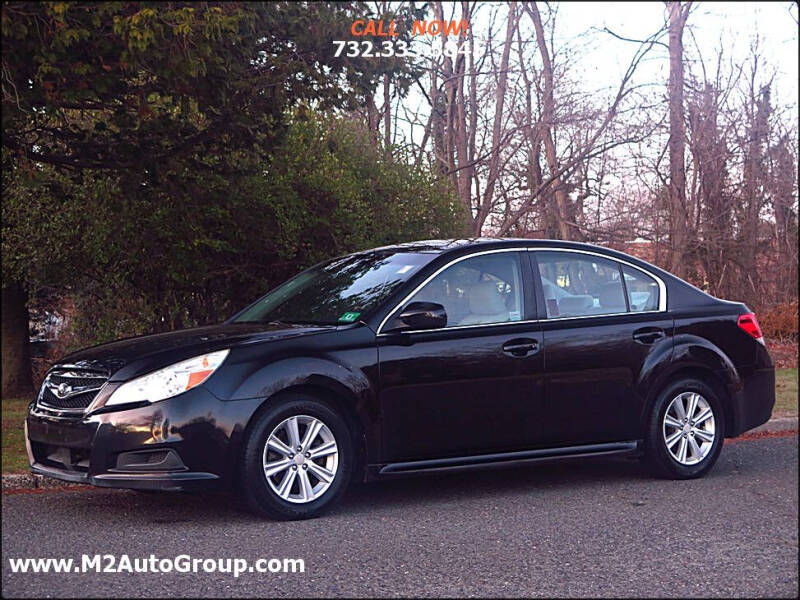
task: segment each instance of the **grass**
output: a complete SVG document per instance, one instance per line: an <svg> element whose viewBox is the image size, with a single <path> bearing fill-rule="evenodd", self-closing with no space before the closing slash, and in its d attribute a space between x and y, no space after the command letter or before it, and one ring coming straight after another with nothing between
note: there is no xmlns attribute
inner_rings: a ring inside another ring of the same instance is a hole
<svg viewBox="0 0 800 600"><path fill-rule="evenodd" d="M776 370L776 404L773 412L773 416L798 416L798 368L791 368L789 369L780 369Z"/></svg>
<svg viewBox="0 0 800 600"><path fill-rule="evenodd" d="M0 402L2 409L2 473L26 472L29 466L25 447L23 431L23 423L29 401L25 399L7 399ZM798 368L778 369L776 373L776 403L773 413L774 417L798 415Z"/></svg>
<svg viewBox="0 0 800 600"><path fill-rule="evenodd" d="M4 399L0 404L2 408L2 473L26 472L29 466L25 445L23 425L27 408L29 403L29 399Z"/></svg>

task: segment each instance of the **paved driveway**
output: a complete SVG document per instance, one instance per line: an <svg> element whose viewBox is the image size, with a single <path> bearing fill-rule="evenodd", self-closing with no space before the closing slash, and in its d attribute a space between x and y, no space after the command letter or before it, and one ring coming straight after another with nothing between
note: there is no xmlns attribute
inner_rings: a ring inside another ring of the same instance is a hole
<svg viewBox="0 0 800 600"><path fill-rule="evenodd" d="M651 479L636 462L621 459L522 468L379 483L354 489L339 507L321 519L283 524L257 519L237 508L226 494L182 495L89 490L3 495L2 591L4 596L203 596L424 595L535 596L539 595L690 596L796 596L798 589L798 457L796 437L729 442L712 474L701 480L678 482ZM80 558L83 553L168 558L187 553L195 558L303 558L306 570L301 574L169 574L93 573L71 574L11 574L8 559L28 557Z"/></svg>

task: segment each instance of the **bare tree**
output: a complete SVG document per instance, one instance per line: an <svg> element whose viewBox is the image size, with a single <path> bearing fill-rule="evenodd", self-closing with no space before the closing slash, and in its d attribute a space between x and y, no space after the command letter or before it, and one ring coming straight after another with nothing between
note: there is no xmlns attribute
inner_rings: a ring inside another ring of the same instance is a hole
<svg viewBox="0 0 800 600"><path fill-rule="evenodd" d="M561 160L558 156L557 143L550 143L548 137L553 140L556 123L555 109L547 109L553 101L547 99L548 89L555 90L554 77L548 87L547 64L552 69L552 61L544 59L551 56L545 45L543 55L540 41L545 39L543 27L536 27L537 22L542 25L538 7L531 3L525 6L536 28L537 44L542 61L543 80L541 96L542 116L537 126L544 144L548 173L536 189L532 189L526 199L519 202L517 208L509 213L496 230L499 235L505 235L531 210L540 196L549 192L555 194L557 234L564 239L585 239L577 203L571 202L568 195L570 188L566 183L567 178L579 172L581 165L591 158L598 156L617 146L633 143L642 137L643 130L630 131L615 139L602 139L618 116L623 104L631 95L635 88L632 84L632 78L642 60L658 41L664 30L659 30L645 40L637 41L638 45L608 107L603 110L596 111L596 119L580 121L581 136L570 141L568 155ZM560 200L556 193L562 193Z"/></svg>
<svg viewBox="0 0 800 600"><path fill-rule="evenodd" d="M759 57L757 43L746 61L734 60L722 45L715 55L703 56L693 28L692 2L667 2L663 27L649 36L623 36L608 30L593 29L568 39L563 37L556 4L524 2L503 5L463 1L456 3L433 2L430 9L435 20L467 20L471 25L452 36L414 41L435 50L415 92L422 102L406 103L394 94L394 113L387 110L388 92L384 81L382 107L367 105L366 118L378 136L404 136L407 128L417 132L406 139L407 155L419 166L427 161L441 177L449 179L463 213L466 235L545 237L591 241L637 252L715 294L744 300L755 307L796 298L797 268L797 103L782 106L773 101L771 72ZM582 60L591 60L599 35L633 51L626 69L613 85L591 90L581 76ZM669 66L666 103L661 79L645 80L638 67L646 57ZM454 41L461 52L444 52ZM652 48L665 49L659 57Z"/></svg>
<svg viewBox="0 0 800 600"><path fill-rule="evenodd" d="M524 6L533 21L536 33L536 39L543 66L543 76L542 119L540 127L541 136L544 144L545 154L550 173L555 174L559 173L560 166L553 136L553 129L555 121L555 112L553 67L546 41L540 13L537 5L534 1ZM550 186L555 200L557 223L560 238L565 240L578 239L579 235L569 203L566 186L559 175L553 175Z"/></svg>
<svg viewBox="0 0 800 600"><path fill-rule="evenodd" d="M497 80L492 135L493 142L501 140L503 136L503 122L507 115L504 113L511 48L517 26L517 19L516 4L510 5L505 38ZM489 159L488 172L483 197L479 205L473 226L473 231L476 236L480 234L489 212L500 172L500 159L501 151L499 143L491 149Z"/></svg>
<svg viewBox="0 0 800 600"><path fill-rule="evenodd" d="M679 275L686 273L683 257L688 239L688 223L685 191L686 187L685 166L685 140L683 102L684 72L683 51L683 33L692 3L668 2L667 6L669 14L669 91L668 95L670 132L669 137L669 207L671 227L670 234L670 270Z"/></svg>

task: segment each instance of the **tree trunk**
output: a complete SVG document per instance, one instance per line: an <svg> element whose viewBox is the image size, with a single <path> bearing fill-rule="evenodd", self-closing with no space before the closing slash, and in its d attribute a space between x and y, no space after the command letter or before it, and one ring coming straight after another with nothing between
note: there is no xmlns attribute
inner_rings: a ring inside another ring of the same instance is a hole
<svg viewBox="0 0 800 600"><path fill-rule="evenodd" d="M442 94L437 95L437 90L432 89L432 98L440 98L444 99L442 115L443 119L443 147L441 152L447 165L446 171L457 194L462 207L465 233L468 237L473 232L473 222L471 188L472 170L467 168L467 139L463 92L465 69L466 65L463 55L458 55L455 61L444 53L447 38L443 35L440 42L443 48L441 71L444 89ZM433 7L434 17L444 23L444 16L442 2L434 2ZM465 38L465 33L463 29L459 33L459 45ZM431 81L436 81L434 72Z"/></svg>
<svg viewBox="0 0 800 600"><path fill-rule="evenodd" d="M456 62L456 66L454 78L456 85L456 102L453 126L453 136L458 166L458 171L456 175L458 195L465 207L465 213L470 219L469 228L471 233L475 233L472 221L472 195L471 191L473 174L473 168L470 163L468 140L466 109L466 102L464 93L465 77L465 64L463 58L459 58Z"/></svg>
<svg viewBox="0 0 800 600"><path fill-rule="evenodd" d="M383 106L384 115L384 141L385 147L384 149L387 160L391 160L391 145L392 141L391 132L391 106L390 83L390 79L388 74L384 74L383 82L384 108Z"/></svg>
<svg viewBox="0 0 800 600"><path fill-rule="evenodd" d="M560 167L553 135L555 116L554 87L554 75L552 63L547 46L540 14L537 4L533 2L526 6L534 24L538 47L542 58L544 83L542 114L542 138L545 150L545 156L551 176L559 172ZM574 225L571 224L572 218L566 187L560 176L555 176L550 185L555 201L556 213L558 221L558 230L560 239L569 240L578 238L573 233Z"/></svg>
<svg viewBox="0 0 800 600"><path fill-rule="evenodd" d="M475 167L476 153L476 138L478 126L478 101L477 97L478 87L477 69L475 59L475 46L473 29L471 25L468 29L467 37L469 46L468 62L469 82L469 131L467 155L467 159L470 165L469 169L470 177L470 190L472 190L474 181L475 198L481 199L481 185L480 176ZM468 11L468 17L471 18L473 8L471 6Z"/></svg>
<svg viewBox="0 0 800 600"><path fill-rule="evenodd" d="M539 136L538 118L534 120L533 105L532 83L528 75L525 59L523 53L523 44L520 29L517 28L518 51L520 70L524 86L525 96L523 130L527 145L526 158L527 159L525 172L527 189L531 195L541 186L543 179L540 157L541 153L541 140ZM540 223L545 224L549 222L546 202L542 202L542 208L539 212ZM528 233L527 222L521 226L517 225L518 234L526 238ZM540 229L545 230L545 237L551 237L556 234L545 226L540 224ZM511 213L505 215L504 222L510 219Z"/></svg>
<svg viewBox="0 0 800 600"><path fill-rule="evenodd" d="M746 160L744 171L744 217L741 226L743 236L741 262L743 275L742 282L744 289L739 290L740 296L752 306L761 306L759 294L761 274L759 270L756 255L760 253L759 234L761 210L764 202L764 193L761 188L767 168L764 155L764 148L769 134L770 90L767 85L756 94L754 77L751 81L751 122L748 130Z"/></svg>
<svg viewBox="0 0 800 600"><path fill-rule="evenodd" d="M797 214L793 207L795 200L793 190L794 184L797 180L795 158L790 148L788 134L771 150L774 164L770 186L775 216L775 249L779 266L777 272L778 281L782 282L781 288L775 296L775 301L786 302L797 298L798 278L798 231Z"/></svg>
<svg viewBox="0 0 800 600"><path fill-rule="evenodd" d="M493 149L489 161L489 169L484 196L475 219L474 234L479 236L490 211L496 183L500 175L500 158L503 123L508 117L504 112L504 104L507 86L510 52L517 20L515 4L509 5L509 11L506 34L498 76L497 87L495 97L495 112L493 121L492 138Z"/></svg>
<svg viewBox="0 0 800 600"><path fill-rule="evenodd" d="M7 282L2 287L2 398L23 397L33 393L29 344L29 315L27 307L27 294L23 286L16 282Z"/></svg>
<svg viewBox="0 0 800 600"><path fill-rule="evenodd" d="M669 53L670 69L668 94L669 98L669 112L670 132L668 144L670 173L668 190L670 221L670 271L684 278L687 272L684 260L684 254L688 238L688 227L685 188L686 183L685 166L685 138L683 108L683 89L684 85L682 36L691 3L682 5L678 2L667 3L669 13Z"/></svg>
<svg viewBox="0 0 800 600"><path fill-rule="evenodd" d="M367 128L369 132L370 138L375 145L378 145L379 135L379 125L380 117L378 109L372 96L368 96L366 104L367 112Z"/></svg>
<svg viewBox="0 0 800 600"><path fill-rule="evenodd" d="M715 296L724 298L732 296L729 283L731 279L728 273L727 259L732 253L731 242L734 238L731 201L725 187L728 152L718 124L719 89L706 82L703 90L695 93L695 99L688 102L689 132L687 139L689 152L693 156L694 170L699 184L697 217L701 220L696 232L698 258L702 261L709 290Z"/></svg>

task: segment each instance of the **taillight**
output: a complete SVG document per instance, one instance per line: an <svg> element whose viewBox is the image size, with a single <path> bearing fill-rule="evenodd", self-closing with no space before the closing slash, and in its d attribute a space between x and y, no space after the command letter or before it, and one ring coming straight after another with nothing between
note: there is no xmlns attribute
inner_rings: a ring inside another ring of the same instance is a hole
<svg viewBox="0 0 800 600"><path fill-rule="evenodd" d="M737 323L740 328L762 344L764 344L763 335L756 317L755 314L750 313L739 315Z"/></svg>

